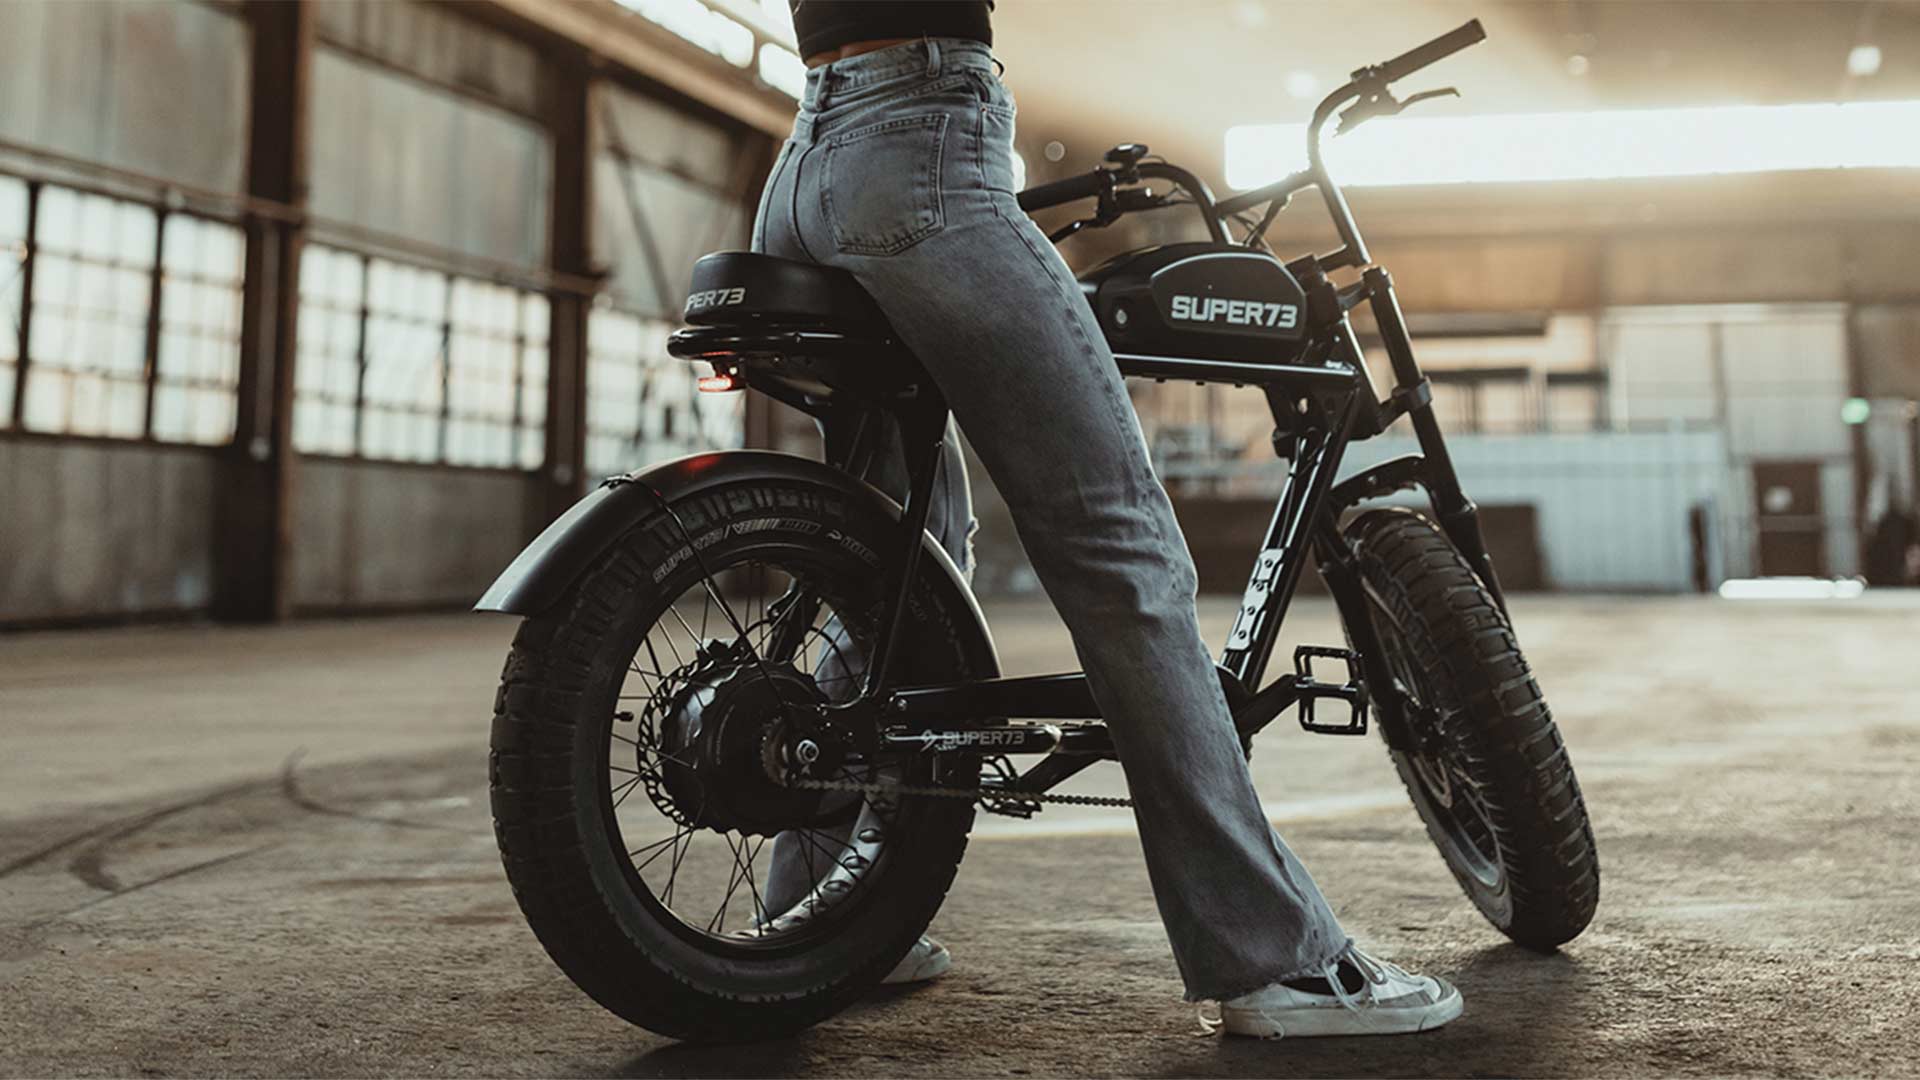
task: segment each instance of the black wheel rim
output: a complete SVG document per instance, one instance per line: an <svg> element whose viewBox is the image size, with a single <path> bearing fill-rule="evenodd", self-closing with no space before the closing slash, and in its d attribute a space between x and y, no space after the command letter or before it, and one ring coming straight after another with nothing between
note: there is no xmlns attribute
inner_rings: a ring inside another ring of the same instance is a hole
<svg viewBox="0 0 1920 1080"><path fill-rule="evenodd" d="M1454 865L1492 892L1504 889L1505 873L1500 842L1480 781L1474 776L1474 763L1461 726L1471 722L1470 712L1442 692L1417 659L1405 628L1376 601L1373 620L1382 651L1406 704L1403 722L1413 748L1405 752L1412 794L1422 812L1442 836L1443 855Z"/></svg>
<svg viewBox="0 0 1920 1080"><path fill-rule="evenodd" d="M776 842L763 832L690 825L665 781L671 766L687 776L686 762L662 747L662 713L702 672L701 649L717 641L751 646L742 679L757 679L768 664L783 664L815 682L835 700L854 695L871 618L848 587L834 585L836 570L796 550L773 550L747 550L709 557L696 582L639 617L639 632L607 723L597 789L610 843L638 900L678 934L708 951L760 956L800 949L843 926L888 867L887 842L899 823L900 801L851 793L824 796L819 817L793 821L789 842L813 887L791 904L768 894L766 886ZM826 778L869 782L927 779L910 775L910 764L890 761L850 761ZM791 639L792 657L773 656L768 649ZM797 596L818 602L815 611L805 602L780 604ZM804 615L807 626L796 635L794 621Z"/></svg>

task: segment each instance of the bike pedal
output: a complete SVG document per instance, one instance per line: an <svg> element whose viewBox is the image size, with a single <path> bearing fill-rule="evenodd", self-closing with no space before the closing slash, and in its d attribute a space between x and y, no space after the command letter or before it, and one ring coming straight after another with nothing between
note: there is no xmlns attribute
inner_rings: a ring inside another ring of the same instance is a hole
<svg viewBox="0 0 1920 1080"><path fill-rule="evenodd" d="M1297 647L1294 654L1295 686L1298 693L1298 719L1302 728L1310 733L1353 736L1366 734L1368 730L1367 712L1368 700L1359 654L1347 649L1303 645ZM1318 723L1314 719L1314 701L1321 698L1339 699L1351 707L1351 719L1345 724ZM1321 682L1313 677L1312 662L1314 658L1335 659L1345 662L1348 677L1345 683Z"/></svg>

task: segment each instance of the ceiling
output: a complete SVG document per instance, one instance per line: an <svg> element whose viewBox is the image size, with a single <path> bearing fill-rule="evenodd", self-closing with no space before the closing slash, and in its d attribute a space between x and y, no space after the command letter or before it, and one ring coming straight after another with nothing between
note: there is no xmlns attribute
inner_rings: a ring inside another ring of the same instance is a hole
<svg viewBox="0 0 1920 1080"><path fill-rule="evenodd" d="M1361 64L1382 61L1477 16L1486 25L1488 41L1406 80L1403 91L1457 85L1465 97L1421 106L1423 114L1527 112L1703 104L1750 104L1920 98L1920 3L1768 0L1537 0L1384 0L1352 5L1261 0L998 0L994 49L1006 65L1005 80L1021 103L1020 147L1036 180L1088 167L1113 143L1140 140L1219 183L1224 131L1235 124L1304 121L1316 100ZM1868 43L1880 49L1880 70L1868 77L1848 75L1849 51ZM1057 139L1066 149L1058 165L1047 162L1043 147ZM1917 138L1920 132L1889 132L1889 138Z"/></svg>

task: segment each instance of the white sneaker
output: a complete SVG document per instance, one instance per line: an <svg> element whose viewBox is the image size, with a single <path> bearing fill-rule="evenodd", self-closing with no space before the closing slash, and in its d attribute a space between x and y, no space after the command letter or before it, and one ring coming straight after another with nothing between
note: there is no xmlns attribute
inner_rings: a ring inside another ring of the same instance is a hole
<svg viewBox="0 0 1920 1080"><path fill-rule="evenodd" d="M1443 1025L1461 1015L1464 1000L1457 989L1442 979L1411 974L1397 965L1371 957L1357 948L1350 949L1339 965L1357 973L1363 984L1354 991L1343 986L1335 965L1330 965L1324 978L1330 992L1320 993L1276 984L1221 1003L1221 1024L1229 1034L1266 1038L1398 1034L1422 1031Z"/></svg>
<svg viewBox="0 0 1920 1080"><path fill-rule="evenodd" d="M951 967L952 962L951 953L941 942L923 935L883 981L883 984L903 984L929 981L946 973Z"/></svg>

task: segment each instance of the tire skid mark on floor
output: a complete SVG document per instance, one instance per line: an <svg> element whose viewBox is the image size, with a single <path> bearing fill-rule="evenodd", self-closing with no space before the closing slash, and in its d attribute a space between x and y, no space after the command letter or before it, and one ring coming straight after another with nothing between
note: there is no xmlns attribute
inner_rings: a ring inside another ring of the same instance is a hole
<svg viewBox="0 0 1920 1080"><path fill-rule="evenodd" d="M12 927L29 931L117 898L189 875L199 873L280 845L280 841L261 843L128 883L113 865L119 848L152 829L192 813L249 796L271 794L302 813L406 828L466 832L458 827L372 814L321 802L302 790L296 777L298 764L305 752L302 748L289 756L275 777L240 781L157 807L116 817L68 834L0 865L0 879L26 871L69 852L64 870L94 893L85 900L49 913L6 920ZM238 832L242 834L273 828L282 822L268 821L256 822Z"/></svg>
<svg viewBox="0 0 1920 1080"><path fill-rule="evenodd" d="M298 764L307 751L303 748L291 753L281 767L279 783L281 795L292 805L313 814L406 828L464 833L471 831L463 827L374 814L348 807L335 806L316 799L301 788L297 776Z"/></svg>
<svg viewBox="0 0 1920 1080"><path fill-rule="evenodd" d="M211 858L166 872L128 886L121 887L110 893L95 897L60 911L45 915L21 925L23 929L33 930L80 912L152 887L207 870L213 869L279 846L278 844L265 844Z"/></svg>
<svg viewBox="0 0 1920 1080"><path fill-rule="evenodd" d="M65 837L0 866L0 878L4 878L48 859L78 844L89 843L88 852L100 852L96 856L84 853L69 863L69 871L85 883L108 892L119 891L118 882L103 869L104 851L112 844L135 835L167 819L266 787L270 781L251 780L225 786L193 798L134 815L113 819Z"/></svg>

